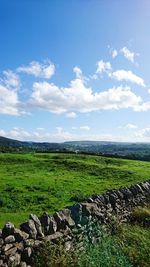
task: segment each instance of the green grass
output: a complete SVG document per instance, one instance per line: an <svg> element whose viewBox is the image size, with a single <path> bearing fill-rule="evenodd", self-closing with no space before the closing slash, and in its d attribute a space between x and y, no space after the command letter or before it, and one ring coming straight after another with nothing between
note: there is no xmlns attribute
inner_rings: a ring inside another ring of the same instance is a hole
<svg viewBox="0 0 150 267"><path fill-rule="evenodd" d="M133 210L131 218L132 222L135 223L141 224L145 226L149 225L150 227L150 205L148 205L144 207L138 207Z"/></svg>
<svg viewBox="0 0 150 267"><path fill-rule="evenodd" d="M85 250L80 252L77 248L74 252L69 251L66 252L63 245L59 244L54 248L50 243L44 243L38 250L35 254L35 267L43 267L41 266L50 267L105 267L150 267L150 233L149 228L145 228L140 225L121 225L115 230L115 235L110 233L110 229L98 228L97 231L100 237L100 241L96 244L92 244L86 241L84 246Z"/></svg>
<svg viewBox="0 0 150 267"><path fill-rule="evenodd" d="M73 251L65 251L63 244L59 244L55 247L50 244L46 242L36 250L34 255L35 263L35 267L43 267L41 266L50 267L104 267L150 267L150 233L149 228L150 224L145 225L145 221L146 221L150 214L150 207L149 205L145 207L136 208L132 213L134 218L138 219L129 224L122 224L118 223L117 218L113 220L110 225L104 226L99 225L95 226L94 233L99 237L99 241L95 244L91 244L85 236L85 242L82 243L85 250L79 251L78 246L78 241Z"/></svg>
<svg viewBox="0 0 150 267"><path fill-rule="evenodd" d="M112 188L117 188L146 180L150 178L150 162L146 162L108 158L97 156L66 154L51 154L45 153L12 154L8 153L6 154L0 153L0 227L6 222L11 221L17 225L25 220L31 212L39 215L45 211L52 213L87 197L95 193L101 193Z"/></svg>
<svg viewBox="0 0 150 267"><path fill-rule="evenodd" d="M150 252L150 229L148 228L144 228L140 225L136 225L130 226L132 225L129 225L122 227L122 233L118 234L117 239L117 241L121 243L123 254L127 257L134 267L149 267L150 265L150 256L149 258Z"/></svg>
<svg viewBox="0 0 150 267"><path fill-rule="evenodd" d="M101 239L99 243L93 245L89 241L85 240L84 245L84 250L80 251L78 248L78 244L74 247L74 251L65 251L63 244L59 244L54 247L48 242L44 242L43 246L39 247L35 253L35 267L43 267L41 266L50 267L104 267L102 266L109 267L134 267L130 263L126 255L124 254L123 249L119 242L115 240L115 238L110 235L103 229L98 229L97 232L101 237Z"/></svg>

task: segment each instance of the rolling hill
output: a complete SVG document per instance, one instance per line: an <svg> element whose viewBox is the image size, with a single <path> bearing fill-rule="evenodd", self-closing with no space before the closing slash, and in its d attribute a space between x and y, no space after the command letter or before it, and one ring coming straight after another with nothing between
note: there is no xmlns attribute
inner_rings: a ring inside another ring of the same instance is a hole
<svg viewBox="0 0 150 267"><path fill-rule="evenodd" d="M127 158L131 159L150 160L150 144L148 143L134 143L118 142L96 141L70 141L62 143L37 142L25 141L20 141L7 138L1 136L0 139L0 152L59 152L82 153L88 153L100 155L120 157Z"/></svg>

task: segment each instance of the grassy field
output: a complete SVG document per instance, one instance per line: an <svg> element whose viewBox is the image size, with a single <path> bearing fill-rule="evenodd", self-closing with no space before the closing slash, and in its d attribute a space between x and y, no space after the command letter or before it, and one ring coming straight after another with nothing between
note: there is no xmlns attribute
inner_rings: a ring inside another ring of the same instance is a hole
<svg viewBox="0 0 150 267"><path fill-rule="evenodd" d="M143 181L150 178L150 162L135 161L94 156L69 154L42 154L37 153L19 154L6 154L0 153L0 228L6 221L11 221L17 225L26 220L31 212L38 215L45 211L52 213L87 197L95 193L101 193L109 189L132 184Z"/></svg>

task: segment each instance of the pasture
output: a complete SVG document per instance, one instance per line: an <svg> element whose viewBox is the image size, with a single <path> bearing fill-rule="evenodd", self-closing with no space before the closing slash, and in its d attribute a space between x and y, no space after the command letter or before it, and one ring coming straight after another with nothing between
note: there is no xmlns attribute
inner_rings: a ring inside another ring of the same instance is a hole
<svg viewBox="0 0 150 267"><path fill-rule="evenodd" d="M126 186L140 182L150 178L150 162L110 158L98 156L76 154L42 153L28 153L24 154L10 153L0 153L0 227L8 221L11 221L17 225L27 219L29 214L32 213L39 215L45 211L52 213L76 202L81 201L95 193L99 194L113 188L118 188L122 186Z"/></svg>

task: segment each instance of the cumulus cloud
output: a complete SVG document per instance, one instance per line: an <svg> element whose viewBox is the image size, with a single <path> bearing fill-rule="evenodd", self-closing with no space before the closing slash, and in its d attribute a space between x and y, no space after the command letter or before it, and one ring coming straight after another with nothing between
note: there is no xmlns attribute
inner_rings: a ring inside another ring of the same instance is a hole
<svg viewBox="0 0 150 267"><path fill-rule="evenodd" d="M130 87L124 86L113 87L106 90L101 90L94 91L91 86L87 86L87 78L83 76L82 70L77 66L72 70L76 73L76 78L70 82L68 86L64 87L58 86L55 84L45 80L49 78L55 73L55 66L48 61L41 63L33 61L27 66L18 67L17 72L22 72L34 75L36 77L46 78L44 81L34 79L32 90L27 101L22 100L22 103L19 99L23 91L21 87L20 92L21 82L18 74L10 70L3 71L3 76L0 80L0 113L14 115L19 115L24 113L30 109L36 108L59 114L65 113L67 118L74 118L77 116L76 112L89 112L101 110L106 110L126 108L131 108L135 111L146 111L150 109L150 101L146 102L142 102L142 98L133 92ZM97 64L97 69L95 73L95 80L99 74L107 73L108 77L112 78L118 81L129 81L144 87L145 85L144 80L140 77L136 75L131 71L120 69L122 70L113 71L110 62L105 62L101 59Z"/></svg>
<svg viewBox="0 0 150 267"><path fill-rule="evenodd" d="M122 53L124 57L133 63L135 59L136 54L128 49L127 47L122 47L124 48L121 48L120 52Z"/></svg>
<svg viewBox="0 0 150 267"><path fill-rule="evenodd" d="M13 88L18 89L20 86L20 79L18 75L14 72L11 70L6 70L8 71L3 71L3 73L4 77L1 79L1 83L2 83L8 88Z"/></svg>
<svg viewBox="0 0 150 267"><path fill-rule="evenodd" d="M104 73L110 74L109 73L112 69L111 64L110 62L106 62L102 60L101 60L97 62L97 67L96 72L92 75L90 75L90 78L96 80L98 79L98 76L103 74Z"/></svg>
<svg viewBox="0 0 150 267"><path fill-rule="evenodd" d="M29 75L34 75L35 77L46 78L44 79L49 79L53 76L55 72L55 68L54 64L53 64L49 61L45 61L42 63L41 63L37 61L33 61L27 66L22 66L18 68L17 67L17 72L22 73L31 74Z"/></svg>
<svg viewBox="0 0 150 267"><path fill-rule="evenodd" d="M143 111L147 111L150 110L150 101L146 101L148 102L144 102L140 105L138 105L135 107L135 111L139 112Z"/></svg>
<svg viewBox="0 0 150 267"><path fill-rule="evenodd" d="M122 70L118 70L113 72L109 74L110 77L115 79L119 81L129 81L143 87L145 87L145 85L144 80L140 77L134 74L132 71L126 70L120 69Z"/></svg>
<svg viewBox="0 0 150 267"><path fill-rule="evenodd" d="M102 74L102 73L111 71L112 67L111 68L111 63L109 62L105 62L102 60L101 60L97 62L97 67L96 74Z"/></svg>
<svg viewBox="0 0 150 267"><path fill-rule="evenodd" d="M10 70L7 70L2 72L2 77L0 77L0 114L14 115L18 115L26 113L25 112L23 109L23 106L19 100L18 94L21 84L19 76L14 72Z"/></svg>
<svg viewBox="0 0 150 267"><path fill-rule="evenodd" d="M19 109L18 111L19 102L17 92L15 90L9 89L6 87L0 84L0 113L2 114L15 115L19 115Z"/></svg>
<svg viewBox="0 0 150 267"><path fill-rule="evenodd" d="M21 86L21 83L20 78L18 74L11 70L6 70L2 72L3 76L0 79L0 114L17 115L25 114L29 113L24 110L25 106L27 107L29 106L25 103L21 103L18 96L20 91L19 90ZM43 62L45 63L40 64L39 62L34 61L29 64L29 66L25 66L17 68L17 72L23 72L25 73L32 74L36 77L47 78L47 79L51 77L54 74L55 70L55 66L48 61Z"/></svg>
<svg viewBox="0 0 150 267"><path fill-rule="evenodd" d="M32 96L30 102L30 106L40 108L48 111L56 113L73 112L89 112L99 110L109 110L114 109L127 108L131 107L133 109L141 103L141 97L137 96L131 91L130 87L125 87L121 86L112 88L104 91L98 92L93 92L92 88L86 86L83 80L77 78L77 79L71 81L69 87L60 87L60 88L52 83L44 82L37 82L33 84L33 89Z"/></svg>

